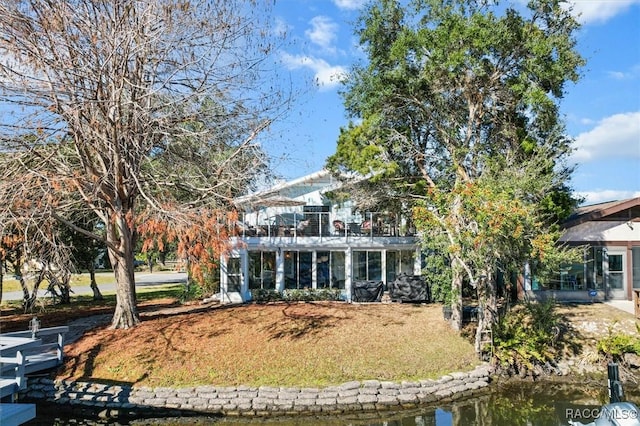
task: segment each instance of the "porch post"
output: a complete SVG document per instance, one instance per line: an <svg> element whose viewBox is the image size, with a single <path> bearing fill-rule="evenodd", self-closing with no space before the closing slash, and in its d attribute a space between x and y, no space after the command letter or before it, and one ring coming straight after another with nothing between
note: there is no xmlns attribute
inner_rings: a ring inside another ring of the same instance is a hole
<svg viewBox="0 0 640 426"><path fill-rule="evenodd" d="M240 259L241 277L241 286L240 291L243 302L245 302L251 299L251 295L249 289L249 272L248 251L245 249L241 249L239 252Z"/></svg>
<svg viewBox="0 0 640 426"><path fill-rule="evenodd" d="M347 302L351 302L352 298L352 249L350 246L345 252L345 286L346 298Z"/></svg>
<svg viewBox="0 0 640 426"><path fill-rule="evenodd" d="M285 288L284 275L284 254L282 248L278 248L276 252L276 263L275 267L276 271L275 276L275 288L278 292L283 293Z"/></svg>

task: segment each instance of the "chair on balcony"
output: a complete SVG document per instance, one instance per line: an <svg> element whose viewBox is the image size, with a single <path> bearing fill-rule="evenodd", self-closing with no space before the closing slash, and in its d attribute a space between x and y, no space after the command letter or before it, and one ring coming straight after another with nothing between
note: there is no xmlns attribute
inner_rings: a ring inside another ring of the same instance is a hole
<svg viewBox="0 0 640 426"><path fill-rule="evenodd" d="M304 235L305 231L305 229L309 226L310 222L310 220L306 219L308 220L303 220L298 222L296 226L296 229L297 235Z"/></svg>
<svg viewBox="0 0 640 426"><path fill-rule="evenodd" d="M361 223L361 232L364 234L370 235L372 231L372 224L371 220L366 220Z"/></svg>

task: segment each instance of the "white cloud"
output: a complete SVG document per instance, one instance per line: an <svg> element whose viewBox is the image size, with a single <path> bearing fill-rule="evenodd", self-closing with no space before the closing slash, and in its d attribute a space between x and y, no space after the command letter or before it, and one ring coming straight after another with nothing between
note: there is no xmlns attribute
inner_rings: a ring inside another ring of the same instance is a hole
<svg viewBox="0 0 640 426"><path fill-rule="evenodd" d="M608 71L607 74L612 78L616 80L627 80L637 78L640 74L640 65L636 65L625 71Z"/></svg>
<svg viewBox="0 0 640 426"><path fill-rule="evenodd" d="M310 22L312 28L305 31L305 35L315 44L320 46L325 49L329 50L333 50L333 44L337 37L338 25L330 18L326 16L315 16Z"/></svg>
<svg viewBox="0 0 640 426"><path fill-rule="evenodd" d="M342 80L347 76L347 69L342 66L333 66L324 60L319 58L301 55L293 55L286 53L282 54L283 61L288 68L292 70L303 68L311 69L315 74L314 78L321 90L326 90L331 89L339 85Z"/></svg>
<svg viewBox="0 0 640 426"><path fill-rule="evenodd" d="M605 190L596 190L594 191L590 191L576 192L576 196L577 195L584 198L584 205L594 204L611 201L628 199L631 198L640 197L640 191Z"/></svg>
<svg viewBox="0 0 640 426"><path fill-rule="evenodd" d="M569 2L573 6L572 13L582 24L597 23L603 23L618 14L624 12L634 4L640 4L640 0L574 0Z"/></svg>
<svg viewBox="0 0 640 426"><path fill-rule="evenodd" d="M351 10L355 10L360 8L365 4L367 0L333 0L334 4L339 8L342 9Z"/></svg>
<svg viewBox="0 0 640 426"><path fill-rule="evenodd" d="M292 28L284 19L277 17L275 20L275 24L273 30L276 35L276 36L280 37L285 35L289 33L292 29Z"/></svg>
<svg viewBox="0 0 640 426"><path fill-rule="evenodd" d="M573 155L573 159L578 162L587 162L607 157L611 157L640 158L640 111L634 112L617 114L603 119L592 130L580 134L576 137L575 144L576 149Z"/></svg>

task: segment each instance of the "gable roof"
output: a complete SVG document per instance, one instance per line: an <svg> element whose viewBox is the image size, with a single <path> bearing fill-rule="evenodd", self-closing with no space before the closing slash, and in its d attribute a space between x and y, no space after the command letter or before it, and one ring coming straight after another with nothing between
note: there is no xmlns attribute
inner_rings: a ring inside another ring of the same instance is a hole
<svg viewBox="0 0 640 426"><path fill-rule="evenodd" d="M585 222L592 221L621 220L640 220L640 197L636 197L628 199L616 201L612 201L580 207L567 219L563 225L564 228L570 228Z"/></svg>
<svg viewBox="0 0 640 426"><path fill-rule="evenodd" d="M289 181L283 182L261 191L236 198L233 202L238 206L273 206L300 205L301 203L297 198L314 191L333 187L339 183L337 179L333 177L328 170L323 169L314 173Z"/></svg>

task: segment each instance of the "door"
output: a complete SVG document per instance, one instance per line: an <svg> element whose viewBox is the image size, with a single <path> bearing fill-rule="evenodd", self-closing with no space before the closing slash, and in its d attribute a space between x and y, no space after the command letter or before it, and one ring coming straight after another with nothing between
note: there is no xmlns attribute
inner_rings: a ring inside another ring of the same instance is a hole
<svg viewBox="0 0 640 426"><path fill-rule="evenodd" d="M626 250L622 251L621 250L609 249L607 255L607 298L613 299L627 300L626 283Z"/></svg>

